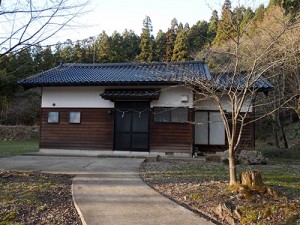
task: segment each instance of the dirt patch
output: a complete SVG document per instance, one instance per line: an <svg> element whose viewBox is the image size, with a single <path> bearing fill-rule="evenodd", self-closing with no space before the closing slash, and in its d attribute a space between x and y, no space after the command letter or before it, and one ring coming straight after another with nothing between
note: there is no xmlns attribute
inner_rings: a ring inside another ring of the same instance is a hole
<svg viewBox="0 0 300 225"><path fill-rule="evenodd" d="M25 126L21 125L13 126L6 126L0 125L0 140L10 140L8 141L15 140L28 140L37 139L39 135L39 127L37 126Z"/></svg>
<svg viewBox="0 0 300 225"><path fill-rule="evenodd" d="M72 176L68 175L47 174L36 172L16 172L4 171L0 173L0 224L29 224L27 225L40 224L46 225L55 224L68 224L81 225L82 223L73 204L72 196L71 192Z"/></svg>

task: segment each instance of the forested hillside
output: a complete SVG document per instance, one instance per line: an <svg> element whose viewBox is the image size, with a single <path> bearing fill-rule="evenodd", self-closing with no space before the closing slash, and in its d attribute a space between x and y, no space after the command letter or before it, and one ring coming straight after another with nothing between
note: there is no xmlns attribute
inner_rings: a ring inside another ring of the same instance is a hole
<svg viewBox="0 0 300 225"><path fill-rule="evenodd" d="M300 54L299 1L288 0L271 0L267 6L261 5L257 8L251 8L247 6L232 7L230 0L225 0L221 12L213 11L209 21L199 21L195 24L184 24L173 18L167 31L159 30L158 34L153 34L151 18L147 16L141 23L141 34L137 34L130 30L126 30L122 33L114 32L111 36L102 31L97 37L89 37L83 40L68 40L60 42L53 46L31 46L19 52L0 55L0 124L37 124L39 113L39 90L30 90L26 92L16 85L16 81L56 66L62 62L77 63L106 63L129 62L148 62L157 61L162 62L196 60L206 58L211 70L215 72L220 72L237 69L232 60L237 50L236 46L239 44L243 58L237 72L246 71L255 69L269 78L276 88L274 92L270 94L267 101L273 103L268 105L270 112L280 107L280 110L266 116L268 123L272 124L274 130L281 136L286 118L292 121L300 119L300 105L299 94L300 80L299 76ZM254 68L250 61L263 52L263 61L260 57ZM268 44L275 41L279 42L270 48Z"/></svg>

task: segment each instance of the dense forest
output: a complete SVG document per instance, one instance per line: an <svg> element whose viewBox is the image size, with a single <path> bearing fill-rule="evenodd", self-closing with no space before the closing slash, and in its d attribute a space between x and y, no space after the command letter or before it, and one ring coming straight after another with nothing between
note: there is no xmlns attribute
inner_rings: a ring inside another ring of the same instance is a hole
<svg viewBox="0 0 300 225"><path fill-rule="evenodd" d="M232 51L237 39L244 45L243 50L244 54L248 54L254 50L264 49L264 43L273 41L277 38L280 42L267 51L269 52L261 63L272 65L268 70L267 76L277 89L268 97L268 101L273 102L271 108L275 109L282 105L279 111L268 116L269 120L275 130L283 130L282 118L288 117L298 121L300 117L299 86L300 82L299 73L300 46L299 17L299 1L271 0L267 6L261 5L255 9L248 7L240 6L233 8L229 0L225 0L221 12L213 11L209 21L200 21L192 25L180 23L175 17L171 22L167 31L159 30L157 34L153 35L151 18L147 16L142 22L142 31L139 35L130 30L126 30L122 33L115 32L110 36L104 31L97 36L75 41L69 39L64 42L60 42L53 46L44 46L40 45L30 46L22 50L0 55L0 124L38 124L39 110L39 90L33 90L25 91L16 85L16 81L57 66L62 62L81 63L107 63L130 62L164 62L197 60L205 58L211 70L217 72L226 68L234 68L231 64ZM251 70L251 65L247 61L240 62L244 70ZM283 35L277 36L283 26L285 31Z"/></svg>

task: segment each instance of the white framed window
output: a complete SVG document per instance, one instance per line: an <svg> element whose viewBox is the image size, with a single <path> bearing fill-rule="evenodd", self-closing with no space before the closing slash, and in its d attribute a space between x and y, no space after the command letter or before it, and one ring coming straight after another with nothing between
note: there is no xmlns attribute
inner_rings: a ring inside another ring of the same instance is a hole
<svg viewBox="0 0 300 225"><path fill-rule="evenodd" d="M59 123L59 112L48 112L48 121L47 119L48 123L55 123L53 124L58 123Z"/></svg>
<svg viewBox="0 0 300 225"><path fill-rule="evenodd" d="M195 112L195 144L208 145L225 145L225 131L224 124L219 111L199 111Z"/></svg>
<svg viewBox="0 0 300 225"><path fill-rule="evenodd" d="M69 123L72 124L80 124L81 122L81 112L69 112Z"/></svg>

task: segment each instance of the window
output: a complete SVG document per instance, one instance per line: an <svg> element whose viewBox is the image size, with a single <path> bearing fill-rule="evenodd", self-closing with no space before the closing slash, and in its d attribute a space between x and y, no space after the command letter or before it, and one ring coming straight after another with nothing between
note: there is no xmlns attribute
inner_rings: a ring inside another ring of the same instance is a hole
<svg viewBox="0 0 300 225"><path fill-rule="evenodd" d="M184 107L176 108L170 108L164 107L160 107L158 108L154 108L154 122L157 123L184 123L188 122L188 108L182 108Z"/></svg>
<svg viewBox="0 0 300 225"><path fill-rule="evenodd" d="M69 123L76 124L82 123L81 122L81 112L70 112L69 115Z"/></svg>
<svg viewBox="0 0 300 225"><path fill-rule="evenodd" d="M59 123L59 112L48 112L48 123Z"/></svg>
<svg viewBox="0 0 300 225"><path fill-rule="evenodd" d="M217 111L199 111L195 113L195 144L210 145L225 145L225 130L223 122L220 113Z"/></svg>

